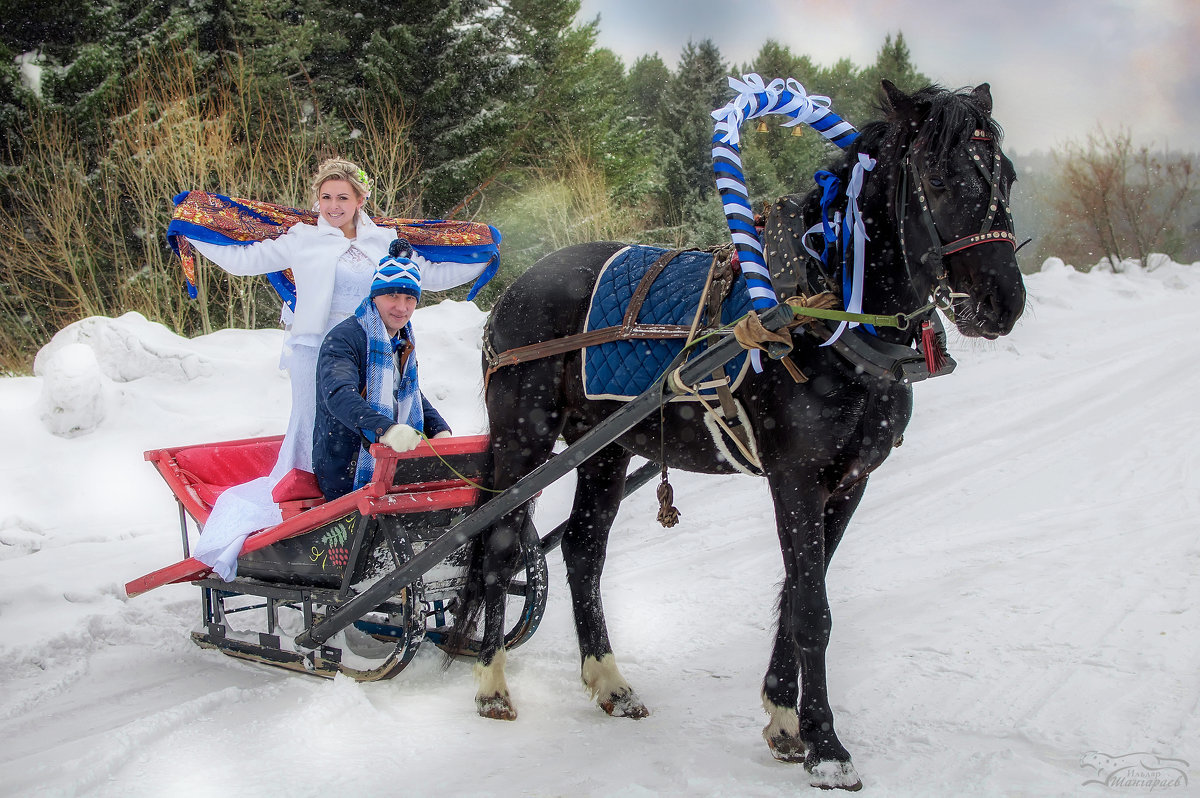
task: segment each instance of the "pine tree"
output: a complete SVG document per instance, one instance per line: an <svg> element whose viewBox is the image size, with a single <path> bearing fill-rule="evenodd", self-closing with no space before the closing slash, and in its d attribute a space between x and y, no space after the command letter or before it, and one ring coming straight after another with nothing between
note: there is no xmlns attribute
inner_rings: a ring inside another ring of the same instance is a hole
<svg viewBox="0 0 1200 798"><path fill-rule="evenodd" d="M515 133L510 142L518 163L536 163L554 154L557 142L566 130L586 141L594 138L588 130L594 123L586 108L588 95L604 90L587 74L596 36L596 22L572 28L572 21L579 8L578 0L514 0L510 5L512 16L511 35L519 68L515 74L516 90L513 114ZM601 69L612 66L610 53L604 64L592 62Z"/></svg>
<svg viewBox="0 0 1200 798"><path fill-rule="evenodd" d="M413 120L413 138L421 157L424 208L427 215L442 214L456 204L486 175L490 164L498 159L499 142L503 142L508 128L505 110L512 91L510 45L502 36L506 19L478 0L441 0L406 8L403 21L373 31L362 60L362 71L369 88L379 93L379 101L401 102Z"/></svg>
<svg viewBox="0 0 1200 798"><path fill-rule="evenodd" d="M730 97L727 81L728 70L716 44L709 38L698 43L690 42L685 45L666 105L666 122L674 134L672 148L679 164L679 174L668 176L668 191L677 208L681 208L710 196L715 189L711 159L711 146L713 126L711 111L724 105Z"/></svg>
<svg viewBox="0 0 1200 798"><path fill-rule="evenodd" d="M627 81L631 109L638 119L648 123L658 123L663 118L665 101L670 89L672 77L670 71L657 53L651 55L643 56L636 60L629 70Z"/></svg>
<svg viewBox="0 0 1200 798"><path fill-rule="evenodd" d="M751 198L768 200L784 194L807 192L813 185L813 174L830 156L836 148L805 125L789 128L781 127L785 117L771 116L765 119L767 130L763 133L744 130L742 149ZM788 47L768 39L756 56L749 71L757 72L767 83L776 78L794 78L808 94L829 96L828 88L822 84L822 70L806 55L794 55ZM842 113L840 103L836 97L830 97L834 110Z"/></svg>
<svg viewBox="0 0 1200 798"><path fill-rule="evenodd" d="M661 208L669 205L666 189L668 168L677 169L678 163L672 150L673 137L669 135L666 122L667 103L674 77L657 53L639 58L630 68L626 81L626 114L625 123L630 129L638 132L643 159L640 166L641 192L653 195Z"/></svg>
<svg viewBox="0 0 1200 798"><path fill-rule="evenodd" d="M875 63L863 72L863 78L873 92L878 92L881 80L887 78L903 91L912 92L930 83L930 79L918 71L912 61L910 52L902 32L898 31L894 39L889 33L886 37L883 44L877 54Z"/></svg>
<svg viewBox="0 0 1200 798"><path fill-rule="evenodd" d="M29 108L36 105L38 98L35 93L24 85L16 59L20 54L15 52L5 43L0 43L0 153L0 157L19 157Z"/></svg>

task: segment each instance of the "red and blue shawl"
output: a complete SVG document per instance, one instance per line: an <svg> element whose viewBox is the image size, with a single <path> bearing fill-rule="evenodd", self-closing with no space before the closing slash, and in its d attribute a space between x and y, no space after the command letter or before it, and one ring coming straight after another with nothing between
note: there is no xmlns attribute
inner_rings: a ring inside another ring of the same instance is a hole
<svg viewBox="0 0 1200 798"><path fill-rule="evenodd" d="M174 197L175 209L167 230L168 242L181 260L189 297L196 298L194 252L186 237L218 245L242 244L277 238L298 223L317 225L318 212L293 208L275 204L191 190ZM481 223L443 220L420 220L380 216L371 218L378 226L394 229L400 237L406 238L420 255L430 262L445 262L483 264L483 271L472 286L467 299L473 299L479 291L498 271L500 234L494 227ZM268 274L267 278L286 304L295 309L295 285L290 269Z"/></svg>

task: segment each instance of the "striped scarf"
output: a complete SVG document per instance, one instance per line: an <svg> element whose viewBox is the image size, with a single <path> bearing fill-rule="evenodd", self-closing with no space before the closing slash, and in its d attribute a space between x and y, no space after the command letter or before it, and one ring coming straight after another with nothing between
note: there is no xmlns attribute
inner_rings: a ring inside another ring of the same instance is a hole
<svg viewBox="0 0 1200 798"><path fill-rule="evenodd" d="M364 298L354 314L367 336L367 366L365 399L376 412L406 424L419 431L423 431L423 412L418 381L415 342L411 323L407 324L401 335L415 346L407 359L403 373L397 378L393 344L372 299ZM358 489L370 481L376 460L367 450L359 454L353 488Z"/></svg>

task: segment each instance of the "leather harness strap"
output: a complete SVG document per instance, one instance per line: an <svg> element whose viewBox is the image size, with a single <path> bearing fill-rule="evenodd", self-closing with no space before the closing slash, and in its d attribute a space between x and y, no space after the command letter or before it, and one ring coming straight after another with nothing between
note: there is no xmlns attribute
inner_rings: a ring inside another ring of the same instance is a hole
<svg viewBox="0 0 1200 798"><path fill-rule="evenodd" d="M658 257L642 277L631 297L620 330L629 331L634 328L642 306L653 284L669 262L675 259L678 255L687 250L669 250Z"/></svg>
<svg viewBox="0 0 1200 798"><path fill-rule="evenodd" d="M706 314L707 326L711 328L719 326L721 306L733 283L732 250L723 250L715 254L709 276L709 282L705 289L705 295L701 299L701 306L707 301ZM745 448L749 443L749 437L739 420L736 404L729 386L729 380L723 366L712 373L714 383L713 388L717 396L721 414L729 430L736 435Z"/></svg>

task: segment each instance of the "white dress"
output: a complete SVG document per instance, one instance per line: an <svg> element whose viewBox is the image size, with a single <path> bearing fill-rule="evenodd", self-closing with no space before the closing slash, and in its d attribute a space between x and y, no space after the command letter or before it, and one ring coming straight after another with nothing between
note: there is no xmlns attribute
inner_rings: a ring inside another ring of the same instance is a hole
<svg viewBox="0 0 1200 798"><path fill-rule="evenodd" d="M226 582L236 577L236 559L245 540L251 532L280 523L282 519L280 508L272 497L272 492L281 479L294 469L312 472L312 436L315 419L316 367L321 342L325 336L309 333L290 337L284 349L280 364L289 371L292 403L288 426L277 460L269 475L227 489L219 496L191 555L210 566ZM369 292L376 263L354 245L337 259L332 298L324 333L351 315Z"/></svg>

